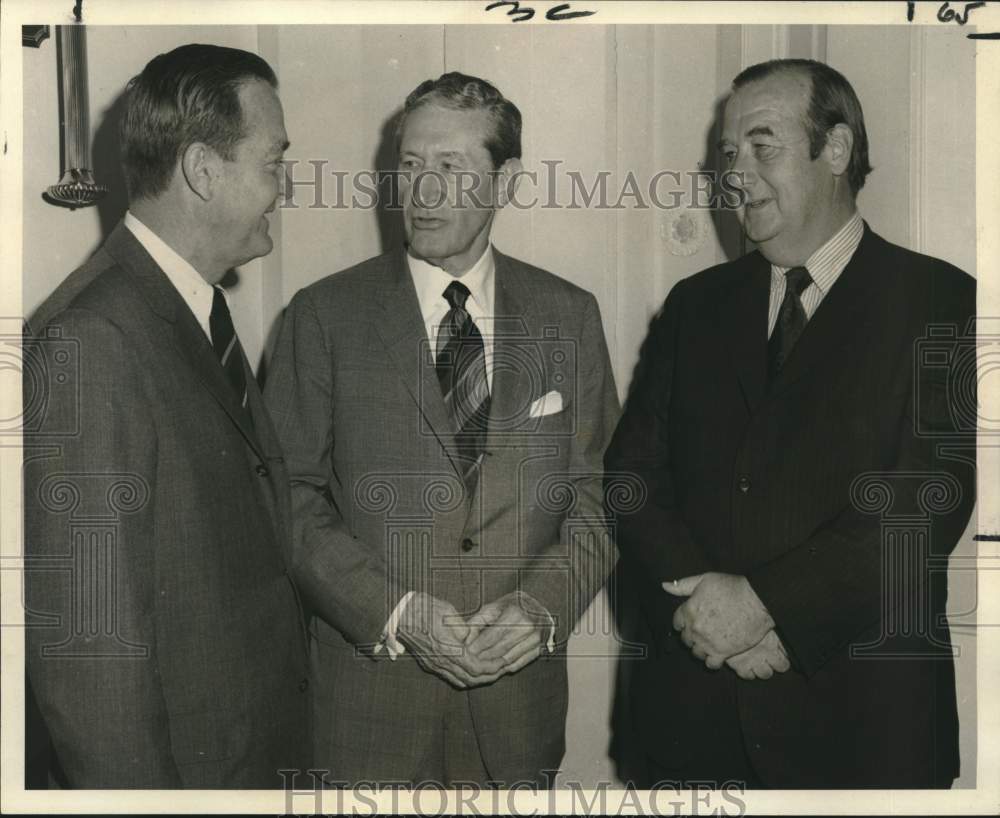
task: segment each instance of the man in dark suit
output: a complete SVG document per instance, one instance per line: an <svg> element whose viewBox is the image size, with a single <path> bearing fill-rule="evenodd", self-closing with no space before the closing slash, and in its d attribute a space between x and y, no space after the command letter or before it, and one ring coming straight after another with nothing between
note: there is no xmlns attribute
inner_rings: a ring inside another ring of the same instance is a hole
<svg viewBox="0 0 1000 818"><path fill-rule="evenodd" d="M617 544L641 605L647 658L636 667L629 694L635 728L648 766L647 781L738 783L760 787L948 787L959 770L952 650L945 618L947 557L964 531L974 500L975 389L956 375L975 353L965 334L975 309L974 280L950 265L887 243L862 222L854 201L870 169L862 110L850 84L834 69L810 60L783 60L752 66L735 79L720 144L742 197L738 214L757 251L679 282L654 320L628 404L606 456L606 469L630 474L647 499L636 512L617 515ZM937 357L922 355L929 343Z"/></svg>
<svg viewBox="0 0 1000 818"><path fill-rule="evenodd" d="M282 768L306 768L311 761L307 644L302 611L290 576L290 514L287 477L274 431L232 323L220 281L227 271L271 251L267 219L278 195L287 136L271 67L253 53L207 45L188 45L156 57L129 83L121 126L122 156L131 209L92 258L67 278L34 315L34 337L25 341L26 371L49 373L40 391L26 378L25 466L27 657L29 679L53 742L61 785L78 788L279 788Z"/></svg>
<svg viewBox="0 0 1000 818"><path fill-rule="evenodd" d="M266 391L292 477L296 577L314 617L313 665L316 681L316 767L329 770L331 782L546 783L562 759L567 698L565 641L614 564L601 506L601 458L619 410L598 307L592 295L545 271L504 255L489 244L495 210L507 202L520 169L520 113L492 84L455 72L421 84L407 99L399 132L401 198L408 245L323 279L297 293L287 309Z"/></svg>

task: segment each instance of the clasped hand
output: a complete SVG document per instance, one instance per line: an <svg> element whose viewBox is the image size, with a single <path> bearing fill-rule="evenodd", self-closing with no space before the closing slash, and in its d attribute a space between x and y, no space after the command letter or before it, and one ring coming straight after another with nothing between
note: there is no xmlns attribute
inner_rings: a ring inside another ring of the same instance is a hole
<svg viewBox="0 0 1000 818"><path fill-rule="evenodd" d="M709 572L662 584L664 590L674 596L688 598L675 612L672 624L693 654L711 669L719 669L725 663L743 679L768 678L775 672L786 672L790 666L786 652L774 628L775 622L744 576Z"/></svg>
<svg viewBox="0 0 1000 818"><path fill-rule="evenodd" d="M433 673L459 689L490 684L503 675L517 672L540 655L550 619L546 610L527 594L514 592L486 605L475 614L466 619L449 603L424 593L415 594L408 603L399 624L397 634L425 671Z"/></svg>

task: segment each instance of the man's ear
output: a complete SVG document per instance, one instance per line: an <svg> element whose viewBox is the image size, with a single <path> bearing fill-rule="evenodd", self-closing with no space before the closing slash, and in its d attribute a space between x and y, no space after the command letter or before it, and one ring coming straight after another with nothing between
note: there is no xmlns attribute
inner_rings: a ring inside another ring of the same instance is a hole
<svg viewBox="0 0 1000 818"><path fill-rule="evenodd" d="M830 166L832 173L836 176L840 176L845 173L849 165L853 147L853 134L849 126L843 123L838 123L827 132L826 143L823 153Z"/></svg>
<svg viewBox="0 0 1000 818"><path fill-rule="evenodd" d="M497 173L497 183L496 194L498 207L503 207L513 199L521 178L523 167L521 161L516 158L510 158L502 165Z"/></svg>
<svg viewBox="0 0 1000 818"><path fill-rule="evenodd" d="M215 185L221 173L221 159L213 149L201 142L194 142L185 149L181 158L181 168L187 187L203 200L207 201L211 199L214 191Z"/></svg>

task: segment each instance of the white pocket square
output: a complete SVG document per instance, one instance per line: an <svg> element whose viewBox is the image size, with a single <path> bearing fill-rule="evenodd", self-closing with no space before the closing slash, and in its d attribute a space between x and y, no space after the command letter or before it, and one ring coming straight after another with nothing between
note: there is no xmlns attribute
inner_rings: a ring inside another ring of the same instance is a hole
<svg viewBox="0 0 1000 818"><path fill-rule="evenodd" d="M531 404L528 417L535 418L546 416L560 412L564 409L561 393L555 390L552 390L536 400Z"/></svg>

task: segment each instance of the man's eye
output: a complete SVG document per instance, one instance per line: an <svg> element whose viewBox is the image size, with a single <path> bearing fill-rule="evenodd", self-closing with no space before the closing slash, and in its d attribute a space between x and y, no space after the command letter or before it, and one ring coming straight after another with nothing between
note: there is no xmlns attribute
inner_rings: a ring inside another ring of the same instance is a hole
<svg viewBox="0 0 1000 818"><path fill-rule="evenodd" d="M722 152L723 156L730 165L735 161L737 153L734 149L727 149Z"/></svg>
<svg viewBox="0 0 1000 818"><path fill-rule="evenodd" d="M763 143L754 144L754 153L758 158L765 159L773 157L776 153L777 149L775 146Z"/></svg>
<svg viewBox="0 0 1000 818"><path fill-rule="evenodd" d="M406 170L415 170L418 164L415 160L409 159L405 159L400 162L400 168Z"/></svg>

